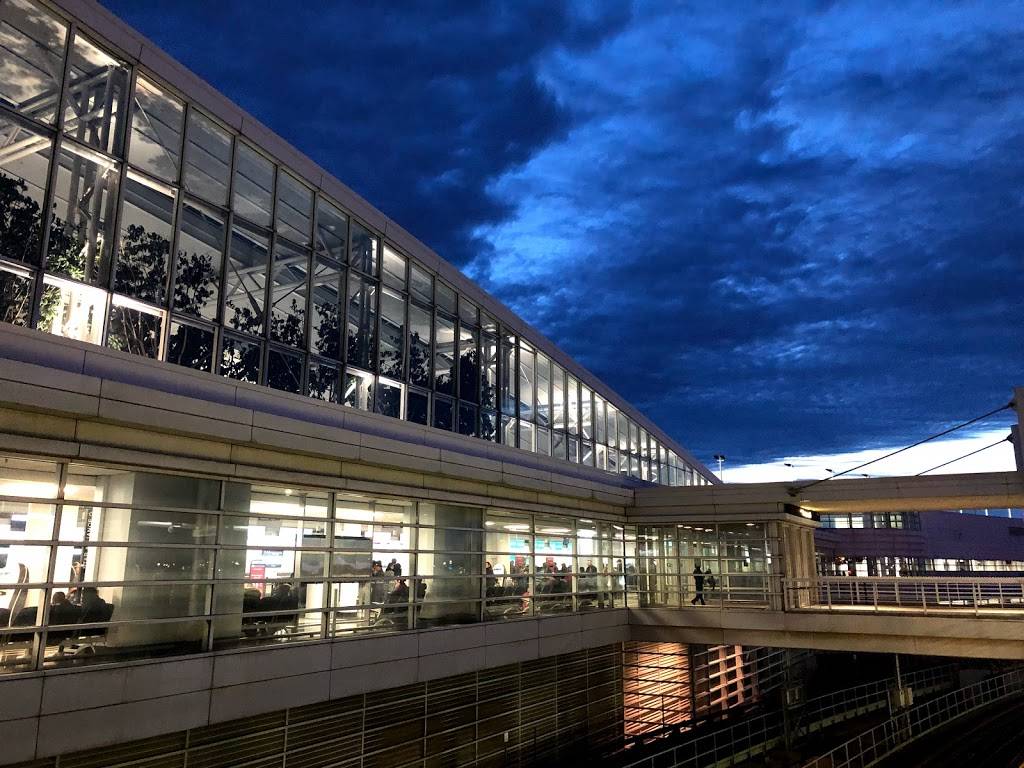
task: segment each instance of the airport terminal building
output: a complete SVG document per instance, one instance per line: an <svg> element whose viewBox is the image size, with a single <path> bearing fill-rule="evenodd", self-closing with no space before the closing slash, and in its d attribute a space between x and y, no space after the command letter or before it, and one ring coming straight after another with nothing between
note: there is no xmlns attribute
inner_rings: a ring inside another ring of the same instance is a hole
<svg viewBox="0 0 1024 768"><path fill-rule="evenodd" d="M75 765L118 765L146 758L187 765L438 765L499 764L516 750L620 736L631 705L622 672L644 668L644 649L630 644L625 607L657 596L678 600L696 563L749 595L763 594L780 537L770 523L637 526L624 515L636 487L713 484L711 472L622 398L435 253L92 0L0 0L0 745L0 764L55 765L56 755L84 754ZM754 695L753 658L731 646L681 661L670 648L671 665L713 668L693 706L725 707Z"/></svg>

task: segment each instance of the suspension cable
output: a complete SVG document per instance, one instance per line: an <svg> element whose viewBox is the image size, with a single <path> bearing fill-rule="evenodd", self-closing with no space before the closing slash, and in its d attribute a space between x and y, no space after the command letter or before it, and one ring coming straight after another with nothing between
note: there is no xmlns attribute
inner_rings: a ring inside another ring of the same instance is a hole
<svg viewBox="0 0 1024 768"><path fill-rule="evenodd" d="M949 465L997 446L1005 442L1012 442L1012 434L1008 434L1007 436L991 444L968 453L918 473L916 476L924 475L935 470Z"/></svg>
<svg viewBox="0 0 1024 768"><path fill-rule="evenodd" d="M909 445L886 454L839 473L803 485L790 488L788 492L790 496L795 496L799 493L826 481L845 475L901 453L986 419L1004 410L1014 408L1015 404L1013 400L984 414L961 423Z"/></svg>

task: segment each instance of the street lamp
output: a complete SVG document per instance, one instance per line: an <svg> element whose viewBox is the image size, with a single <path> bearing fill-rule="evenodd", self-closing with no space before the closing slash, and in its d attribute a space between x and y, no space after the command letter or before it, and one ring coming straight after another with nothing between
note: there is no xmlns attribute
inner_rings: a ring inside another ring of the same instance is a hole
<svg viewBox="0 0 1024 768"><path fill-rule="evenodd" d="M720 480L724 483L724 472L723 468L726 457L724 454L715 454L713 458L718 462Z"/></svg>

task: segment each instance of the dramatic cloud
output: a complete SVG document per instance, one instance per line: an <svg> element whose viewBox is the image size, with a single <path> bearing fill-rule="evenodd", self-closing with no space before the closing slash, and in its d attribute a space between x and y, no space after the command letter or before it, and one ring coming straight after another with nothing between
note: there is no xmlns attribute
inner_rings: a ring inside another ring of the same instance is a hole
<svg viewBox="0 0 1024 768"><path fill-rule="evenodd" d="M901 444L1009 400L1011 385L1024 383L1024 6L1009 2L940 4L728 3L520 3L332 4L328 11L296 3L283 18L276 3L180 3L157 10L125 0L106 4L484 284L705 460L721 451L743 464Z"/></svg>

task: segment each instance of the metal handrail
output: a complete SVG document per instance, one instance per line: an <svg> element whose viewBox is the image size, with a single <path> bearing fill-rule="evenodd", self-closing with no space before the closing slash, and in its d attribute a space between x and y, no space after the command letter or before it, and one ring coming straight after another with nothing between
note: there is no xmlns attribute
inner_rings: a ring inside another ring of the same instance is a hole
<svg viewBox="0 0 1024 768"><path fill-rule="evenodd" d="M804 764L803 768L869 768L907 744L968 713L1004 698L1024 694L1024 670L1016 670L955 691L898 714L881 724L840 745L826 754Z"/></svg>
<svg viewBox="0 0 1024 768"><path fill-rule="evenodd" d="M1024 613L1024 578L1000 577L973 578L967 577L814 577L784 579L785 610L875 611L899 609L916 612L965 613L1016 617Z"/></svg>

